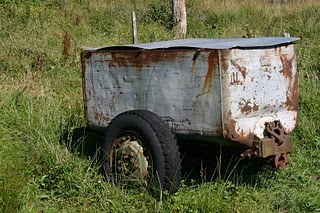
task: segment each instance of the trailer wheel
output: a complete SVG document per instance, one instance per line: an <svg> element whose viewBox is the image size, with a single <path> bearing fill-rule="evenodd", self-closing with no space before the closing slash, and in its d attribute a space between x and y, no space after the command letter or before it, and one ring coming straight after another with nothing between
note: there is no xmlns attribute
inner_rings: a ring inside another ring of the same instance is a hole
<svg viewBox="0 0 320 213"><path fill-rule="evenodd" d="M167 190L171 193L177 192L181 179L180 155L175 137L171 132L167 124L159 117L155 114L151 112L143 110L131 110L118 115L111 121L106 131L104 141L102 145L103 155L103 168L107 178L117 184L133 186L141 186L153 191L158 191Z"/></svg>

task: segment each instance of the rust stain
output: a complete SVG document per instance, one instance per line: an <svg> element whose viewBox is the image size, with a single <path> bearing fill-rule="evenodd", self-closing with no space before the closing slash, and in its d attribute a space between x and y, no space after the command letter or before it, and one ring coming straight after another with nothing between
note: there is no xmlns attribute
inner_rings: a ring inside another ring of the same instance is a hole
<svg viewBox="0 0 320 213"><path fill-rule="evenodd" d="M101 121L105 123L109 122L111 119L110 117L104 115L103 113L95 111L94 114L94 118L99 121Z"/></svg>
<svg viewBox="0 0 320 213"><path fill-rule="evenodd" d="M264 67L266 68L261 70L265 72L271 73L271 71L268 67Z"/></svg>
<svg viewBox="0 0 320 213"><path fill-rule="evenodd" d="M210 93L212 89L212 83L213 71L217 69L216 68L218 64L217 53L216 51L211 51L208 57L208 69L206 75L204 84L202 89L202 93Z"/></svg>
<svg viewBox="0 0 320 213"><path fill-rule="evenodd" d="M88 100L86 92L87 89L86 68L89 64L89 60L87 59L90 57L85 57L89 54L88 53L87 51L83 51L80 56L81 58L82 76L82 87L84 103L83 102L84 112L86 123L89 119L88 118L88 108L87 103L88 105ZM90 98L91 94L91 90L88 90L89 96Z"/></svg>
<svg viewBox="0 0 320 213"><path fill-rule="evenodd" d="M220 50L221 56L221 65L222 69L224 72L225 74L228 70L229 64L230 55L232 50L222 50L221 52Z"/></svg>
<svg viewBox="0 0 320 213"><path fill-rule="evenodd" d="M244 79L246 78L246 74L247 70L246 68L241 66L238 64L233 60L231 60L231 64L236 67L236 68L242 75Z"/></svg>
<svg viewBox="0 0 320 213"><path fill-rule="evenodd" d="M284 54L280 55L280 58L283 68L281 71L285 77L289 80L289 89L286 94L286 102L283 103L288 110L291 111L298 111L298 81L297 74L293 75L292 70L295 65L295 59L296 57L295 52L292 57L290 57L286 54ZM299 121L299 115L298 114L297 117L297 125Z"/></svg>
<svg viewBox="0 0 320 213"><path fill-rule="evenodd" d="M288 110L293 111L297 111L298 109L298 83L297 74L296 76L295 74L294 79L291 80L294 81L290 83L291 88L290 88L291 90L287 92L286 102L284 103L288 109Z"/></svg>
<svg viewBox="0 0 320 213"><path fill-rule="evenodd" d="M213 85L212 84L212 79L214 76L214 71L218 71L218 52L216 51L211 51L208 56L208 69L206 74L204 83L200 94L196 96L195 103L198 101L198 98L204 95L206 95L206 108L209 104L209 99L210 95L212 92ZM218 75L217 73L216 75Z"/></svg>
<svg viewBox="0 0 320 213"><path fill-rule="evenodd" d="M259 110L259 105L257 105L255 101L253 104L253 107L251 101L245 101L245 102L244 106L240 109L242 113L247 114L253 111L254 112Z"/></svg>
<svg viewBox="0 0 320 213"><path fill-rule="evenodd" d="M252 108L253 111L255 112L259 110L259 104L258 106L255 102Z"/></svg>
<svg viewBox="0 0 320 213"><path fill-rule="evenodd" d="M280 58L283 68L280 72L282 72L285 77L290 79L292 78L292 74L293 62L295 58L295 54L291 57L293 58L289 58L288 55L284 54L283 54L279 56L281 57Z"/></svg>
<svg viewBox="0 0 320 213"><path fill-rule="evenodd" d="M241 112L245 114L248 114L252 109L251 105L250 107L251 103L250 101L246 101L244 106L241 108Z"/></svg>
<svg viewBox="0 0 320 213"><path fill-rule="evenodd" d="M155 66L157 62L162 61L175 61L180 60L188 56L188 53L190 53L190 50L165 50L167 51L159 50L155 50L151 51L145 50L144 51L138 50L120 50L122 51L116 50L118 51L110 50L101 50L101 52L107 53L111 55L111 59L108 60L109 67L132 67L136 68L149 67Z"/></svg>
<svg viewBox="0 0 320 213"><path fill-rule="evenodd" d="M242 83L239 78L239 76L237 72L235 73L234 71L231 75L231 79L230 84L233 85L239 85L240 84L241 86Z"/></svg>
<svg viewBox="0 0 320 213"><path fill-rule="evenodd" d="M225 118L227 121L226 126L224 130L224 137L229 139L231 140L247 146L250 147L252 147L254 138L254 134L253 133L249 133L245 134L243 130L239 129L241 128L239 126L237 130L236 127L236 122L233 118L232 120L232 114L230 110Z"/></svg>

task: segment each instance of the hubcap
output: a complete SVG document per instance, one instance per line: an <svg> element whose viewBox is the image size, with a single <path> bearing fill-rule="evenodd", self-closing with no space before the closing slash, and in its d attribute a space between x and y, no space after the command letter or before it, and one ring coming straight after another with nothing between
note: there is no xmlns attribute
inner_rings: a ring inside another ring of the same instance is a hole
<svg viewBox="0 0 320 213"><path fill-rule="evenodd" d="M124 181L133 183L134 182L140 184L146 185L150 177L151 172L151 160L150 153L144 145L143 147L143 140L141 136L134 132L125 132L119 137L115 140L112 146L109 157L109 167L117 182L122 182Z"/></svg>

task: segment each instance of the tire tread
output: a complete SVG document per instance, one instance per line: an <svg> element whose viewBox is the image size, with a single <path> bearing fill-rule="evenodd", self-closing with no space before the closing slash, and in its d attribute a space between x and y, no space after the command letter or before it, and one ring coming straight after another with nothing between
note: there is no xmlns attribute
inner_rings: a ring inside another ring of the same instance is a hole
<svg viewBox="0 0 320 213"><path fill-rule="evenodd" d="M152 112L145 110L131 110L120 114L113 119L109 124L106 130L106 133L120 117L131 115L136 116L148 123L153 130L154 134L159 140L161 149L160 154L161 153L164 160L164 172L165 174L164 179L162 184L161 182L161 190L168 190L171 194L177 191L179 187L181 180L181 161L180 154L175 135L171 132L169 127L165 121L161 119L158 115Z"/></svg>

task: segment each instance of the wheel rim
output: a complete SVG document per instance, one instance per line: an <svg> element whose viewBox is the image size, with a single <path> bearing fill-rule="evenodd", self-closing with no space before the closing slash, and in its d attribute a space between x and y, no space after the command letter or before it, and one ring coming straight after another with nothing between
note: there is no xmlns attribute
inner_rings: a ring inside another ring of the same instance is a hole
<svg viewBox="0 0 320 213"><path fill-rule="evenodd" d="M131 131L122 133L114 142L111 148L109 156L109 166L111 173L113 177L117 183L135 184L147 186L150 180L152 164L152 160L150 152L144 144L143 138L139 134Z"/></svg>

